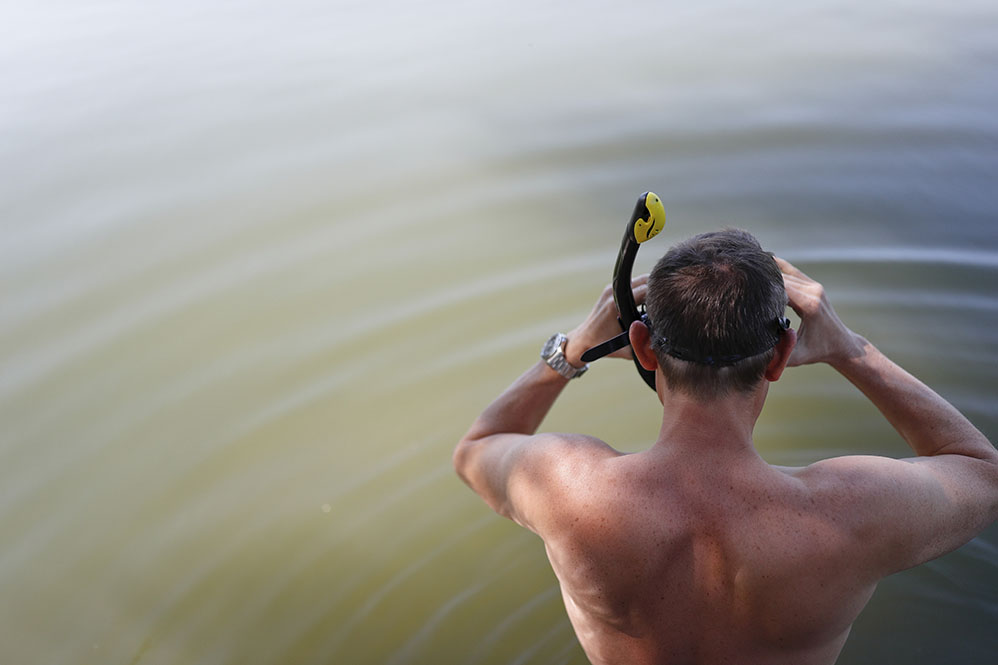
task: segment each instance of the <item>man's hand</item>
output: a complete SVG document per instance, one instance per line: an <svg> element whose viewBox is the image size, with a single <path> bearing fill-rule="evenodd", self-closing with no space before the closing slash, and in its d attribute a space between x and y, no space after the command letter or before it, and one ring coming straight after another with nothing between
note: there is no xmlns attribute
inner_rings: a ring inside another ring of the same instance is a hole
<svg viewBox="0 0 998 665"><path fill-rule="evenodd" d="M602 292L588 317L580 324L567 334L568 340L565 352L566 358L571 365L580 367L584 364L580 357L586 350L615 336L622 332L613 298L612 285L608 285ZM644 274L632 279L632 288L636 304L643 304L647 293L648 274ZM614 352L609 357L629 359L631 355L629 348L625 347Z"/></svg>
<svg viewBox="0 0 998 665"><path fill-rule="evenodd" d="M801 317L801 323L798 333L798 341L789 359L788 366L796 366L821 362L832 364L863 354L863 340L845 326L830 303L821 284L812 279L788 262L778 257L774 257L783 274L785 286L791 308Z"/></svg>

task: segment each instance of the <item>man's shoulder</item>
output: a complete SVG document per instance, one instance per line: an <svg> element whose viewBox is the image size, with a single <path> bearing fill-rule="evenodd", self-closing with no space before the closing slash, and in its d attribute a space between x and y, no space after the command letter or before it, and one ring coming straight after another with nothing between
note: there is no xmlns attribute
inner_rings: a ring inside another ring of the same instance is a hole
<svg viewBox="0 0 998 665"><path fill-rule="evenodd" d="M826 512L841 513L840 518L845 518L845 522L855 521L857 527L864 526L880 501L886 494L905 493L905 484L898 473L908 461L872 455L847 455L824 459L802 467L774 467L794 480L802 494L813 508Z"/></svg>
<svg viewBox="0 0 998 665"><path fill-rule="evenodd" d="M899 539L893 527L906 520L914 507L923 503L919 500L925 489L921 481L924 474L917 468L922 459L905 458L897 459L873 455L848 455L824 459L804 467L780 469L797 481L812 512L830 519L837 528L850 534L858 551L871 550L876 552L875 558L882 558L882 550Z"/></svg>
<svg viewBox="0 0 998 665"><path fill-rule="evenodd" d="M591 481L601 462L622 455L599 438L579 434L557 433L536 434L517 458L509 476L517 511L522 517L521 524L542 535L560 530L561 518L576 510L580 501L584 502L589 493L598 490Z"/></svg>
<svg viewBox="0 0 998 665"><path fill-rule="evenodd" d="M856 455L830 458L790 472L806 487L815 507L833 518L836 528L853 536L856 561L880 577L923 563L967 542L994 518L995 510L982 510L979 498L983 487L967 466L975 461L959 455L943 455L896 459L877 456Z"/></svg>
<svg viewBox="0 0 998 665"><path fill-rule="evenodd" d="M618 457L622 454L604 441L594 436L573 433L550 432L541 434L535 436L535 448L539 451L551 454L560 454L580 457L603 458Z"/></svg>
<svg viewBox="0 0 998 665"><path fill-rule="evenodd" d="M582 434L562 433L545 433L534 436L529 445L524 447L518 460L517 471L531 476L536 480L565 480L591 471L593 466L604 460L620 457L620 453L599 438Z"/></svg>
<svg viewBox="0 0 998 665"><path fill-rule="evenodd" d="M883 489L884 482L911 460L905 459L896 459L873 455L847 455L827 458L802 467L773 467L802 483L804 487L814 492L836 491L848 487L854 496L865 490Z"/></svg>

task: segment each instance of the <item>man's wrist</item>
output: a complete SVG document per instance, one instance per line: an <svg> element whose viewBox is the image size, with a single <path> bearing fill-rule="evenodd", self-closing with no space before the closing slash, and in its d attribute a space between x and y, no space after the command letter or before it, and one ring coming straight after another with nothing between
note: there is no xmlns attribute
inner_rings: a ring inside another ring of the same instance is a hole
<svg viewBox="0 0 998 665"><path fill-rule="evenodd" d="M580 358L582 351L578 350L578 343L572 346L573 357L571 358L567 355L570 339L562 333L555 333L543 346L541 352L541 359L553 370L567 379L577 378L588 370L588 365L582 362Z"/></svg>
<svg viewBox="0 0 998 665"><path fill-rule="evenodd" d="M568 363L574 367L580 368L586 365L581 359L581 355L589 348L588 345L584 344L577 335L574 335L570 332L564 348L564 356Z"/></svg>
<svg viewBox="0 0 998 665"><path fill-rule="evenodd" d="M827 363L832 367L841 373L845 373L849 367L856 360L864 357L872 346L869 341L860 335L849 331L848 343L843 345L839 352L833 357L828 359Z"/></svg>

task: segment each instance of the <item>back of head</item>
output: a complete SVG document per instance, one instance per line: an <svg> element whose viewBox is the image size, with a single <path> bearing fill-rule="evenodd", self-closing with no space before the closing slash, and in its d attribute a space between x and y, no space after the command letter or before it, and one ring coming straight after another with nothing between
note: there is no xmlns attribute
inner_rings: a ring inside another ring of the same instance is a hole
<svg viewBox="0 0 998 665"><path fill-rule="evenodd" d="M724 396L733 390L748 392L757 385L773 355L773 348L778 340L787 300L781 272L770 254L764 251L754 237L745 231L728 229L696 236L674 246L657 263L650 276L646 305L652 336L652 345L669 388L706 400Z"/></svg>

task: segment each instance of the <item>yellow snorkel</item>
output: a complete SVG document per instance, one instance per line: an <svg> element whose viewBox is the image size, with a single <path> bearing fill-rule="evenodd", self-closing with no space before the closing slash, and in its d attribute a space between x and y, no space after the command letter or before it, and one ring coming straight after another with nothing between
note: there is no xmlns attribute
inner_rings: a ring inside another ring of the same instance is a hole
<svg viewBox="0 0 998 665"><path fill-rule="evenodd" d="M644 319L643 307L639 308L636 304L631 286L631 276L634 260L640 244L654 237L665 227L665 210L660 198L652 192L646 192L639 197L631 217L627 224L613 273L612 284L614 299L623 333L586 351L581 358L584 362L590 362L629 345L629 328L632 321ZM655 377L653 372L642 367L635 357L633 362L643 379L654 391L655 387Z"/></svg>

